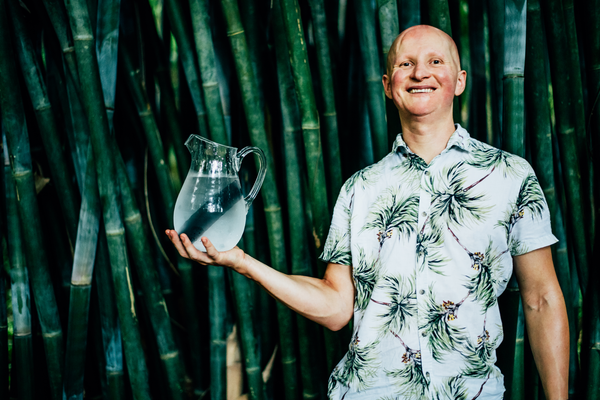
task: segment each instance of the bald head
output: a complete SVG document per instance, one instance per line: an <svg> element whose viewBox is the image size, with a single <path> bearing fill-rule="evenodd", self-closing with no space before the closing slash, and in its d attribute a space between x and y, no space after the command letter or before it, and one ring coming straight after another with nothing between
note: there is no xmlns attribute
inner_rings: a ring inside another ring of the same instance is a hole
<svg viewBox="0 0 600 400"><path fill-rule="evenodd" d="M450 36L441 30L432 26L426 25L416 25L405 30L398 35L390 47L386 62L386 74L390 77L393 70L396 59L397 52L402 45L403 41L409 37L417 39L427 36L434 36L439 42L441 46L445 47L452 60L453 64L457 66L457 71L460 71L460 58L456 44Z"/></svg>

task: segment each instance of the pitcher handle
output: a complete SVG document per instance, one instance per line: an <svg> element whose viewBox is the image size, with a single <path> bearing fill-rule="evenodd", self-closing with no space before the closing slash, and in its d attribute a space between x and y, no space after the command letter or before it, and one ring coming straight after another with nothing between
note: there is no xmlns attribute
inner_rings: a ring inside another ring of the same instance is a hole
<svg viewBox="0 0 600 400"><path fill-rule="evenodd" d="M267 166L266 165L266 159L264 153L260 148L256 147L252 147L248 146L241 149L237 155L238 161L238 171L241 164L243 158L247 155L251 153L257 153L259 160L259 168L258 172L257 177L253 186L249 193L244 199L246 206L246 212L247 212L258 193L263 183L266 173Z"/></svg>

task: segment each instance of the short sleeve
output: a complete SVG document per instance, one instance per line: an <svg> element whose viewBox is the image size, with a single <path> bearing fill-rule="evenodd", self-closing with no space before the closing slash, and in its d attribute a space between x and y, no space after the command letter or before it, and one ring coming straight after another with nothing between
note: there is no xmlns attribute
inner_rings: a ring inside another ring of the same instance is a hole
<svg viewBox="0 0 600 400"><path fill-rule="evenodd" d="M552 232L549 210L546 200L537 178L532 168L528 165L526 177L522 180L518 194L509 223L509 234L508 238L510 251L512 256L522 255L537 249L552 245L558 241Z"/></svg>
<svg viewBox="0 0 600 400"><path fill-rule="evenodd" d="M326 240L323 252L319 258L325 262L346 265L352 265L351 244L350 240L351 236L350 228L351 216L350 202L352 197L353 189L348 190L347 183L342 189L335 205L331 224L328 236Z"/></svg>

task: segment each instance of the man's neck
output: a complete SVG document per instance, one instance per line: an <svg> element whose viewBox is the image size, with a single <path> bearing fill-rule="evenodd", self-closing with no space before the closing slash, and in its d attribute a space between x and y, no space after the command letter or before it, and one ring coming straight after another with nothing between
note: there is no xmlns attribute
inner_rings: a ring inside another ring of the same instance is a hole
<svg viewBox="0 0 600 400"><path fill-rule="evenodd" d="M407 122L402 120L402 131L403 139L410 149L413 152L423 159L427 164L444 150L450 137L456 129L450 113L450 118L443 119L442 121L420 121L416 119L412 119Z"/></svg>

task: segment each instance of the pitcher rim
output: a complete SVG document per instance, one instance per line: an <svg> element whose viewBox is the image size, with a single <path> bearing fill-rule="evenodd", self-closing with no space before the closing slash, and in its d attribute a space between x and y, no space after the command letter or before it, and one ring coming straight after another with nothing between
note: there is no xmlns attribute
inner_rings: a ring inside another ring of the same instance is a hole
<svg viewBox="0 0 600 400"><path fill-rule="evenodd" d="M187 145L187 144L192 136L193 137L218 145L219 146L227 147L226 148L234 150L237 152L238 150L238 148L236 147L225 145L211 140L200 135L194 134L190 134L190 135L184 144Z"/></svg>

